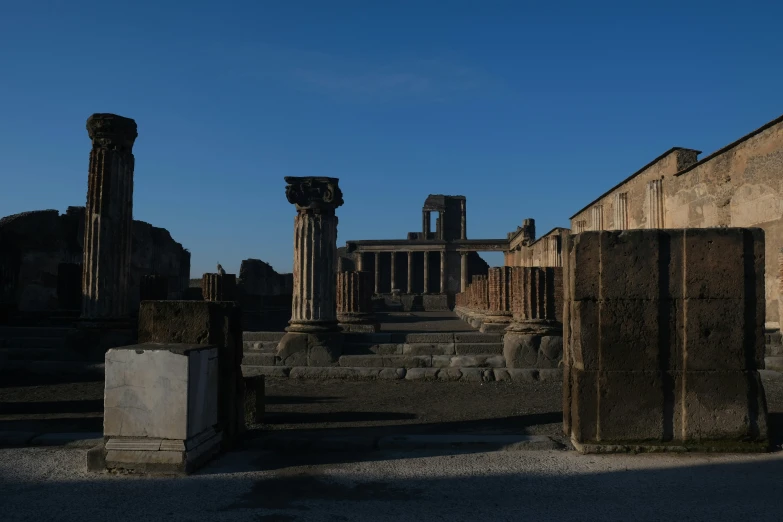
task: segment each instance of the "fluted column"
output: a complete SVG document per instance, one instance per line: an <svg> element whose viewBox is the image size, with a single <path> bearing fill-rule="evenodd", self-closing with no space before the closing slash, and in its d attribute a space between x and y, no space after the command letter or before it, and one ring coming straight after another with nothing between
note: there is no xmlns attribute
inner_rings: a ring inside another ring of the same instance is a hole
<svg viewBox="0 0 783 522"><path fill-rule="evenodd" d="M461 263L460 264L460 286L461 292L466 292L468 284L468 252L461 252L460 259Z"/></svg>
<svg viewBox="0 0 783 522"><path fill-rule="evenodd" d="M339 179L324 177L286 177L286 194L288 201L296 206L297 214L295 218L292 317L286 330L290 332L311 332L336 330L336 274L335 269L337 226L338 220L334 210L343 204L342 193L338 186Z"/></svg>
<svg viewBox="0 0 783 522"><path fill-rule="evenodd" d="M364 271L364 253L360 252L357 252L355 257L356 261L356 267L357 271Z"/></svg>
<svg viewBox="0 0 783 522"><path fill-rule="evenodd" d="M89 166L87 199L85 213L81 317L88 320L128 318L129 314L129 284L130 272L134 159L132 148L137 136L137 126L134 120L111 114L93 114L87 121L87 130L92 143Z"/></svg>
<svg viewBox="0 0 783 522"><path fill-rule="evenodd" d="M431 215L430 211L423 210L422 217L423 239L427 240L430 232L431 222Z"/></svg>
<svg viewBox="0 0 783 522"><path fill-rule="evenodd" d="M364 332L377 332L379 326L373 313L372 302L372 296L373 290L370 272L349 271L337 273L337 318L340 328L345 331Z"/></svg>
<svg viewBox="0 0 783 522"><path fill-rule="evenodd" d="M664 197L662 185L663 179L653 180L647 183L647 194L648 204L647 229L655 229L664 228Z"/></svg>
<svg viewBox="0 0 783 522"><path fill-rule="evenodd" d="M376 295L380 293L380 252L374 252L374 291Z"/></svg>
<svg viewBox="0 0 783 522"><path fill-rule="evenodd" d="M202 277L201 289L204 301L237 301L237 295L236 274L205 273Z"/></svg>
<svg viewBox="0 0 783 522"><path fill-rule="evenodd" d="M391 250L390 255L390 290L394 290L397 289L396 280L396 252Z"/></svg>
<svg viewBox="0 0 783 522"><path fill-rule="evenodd" d="M488 309L481 327L481 332L503 331L511 321L512 317L512 306L513 288L511 283L512 273L512 267L495 267L489 268L487 277Z"/></svg>
<svg viewBox="0 0 783 522"><path fill-rule="evenodd" d="M445 295L446 291L446 251L444 250L440 252L440 293Z"/></svg>
<svg viewBox="0 0 783 522"><path fill-rule="evenodd" d="M413 291L413 251L408 251L407 254L407 293L412 295Z"/></svg>
<svg viewBox="0 0 783 522"><path fill-rule="evenodd" d="M423 279L423 294L429 293L429 252L425 250L423 257L423 272L424 270Z"/></svg>
<svg viewBox="0 0 783 522"><path fill-rule="evenodd" d="M460 235L461 239L466 239L466 201L464 198L461 202L461 206L460 210L461 216L461 231Z"/></svg>

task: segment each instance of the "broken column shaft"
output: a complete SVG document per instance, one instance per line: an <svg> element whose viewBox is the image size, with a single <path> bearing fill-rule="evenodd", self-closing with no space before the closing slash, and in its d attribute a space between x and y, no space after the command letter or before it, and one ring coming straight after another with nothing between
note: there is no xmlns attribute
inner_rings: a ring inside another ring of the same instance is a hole
<svg viewBox="0 0 783 522"><path fill-rule="evenodd" d="M87 130L92 143L89 168L84 237L81 318L91 320L128 318L130 314L129 283L130 269L134 159L132 148L137 136L137 126L134 120L111 114L93 114L87 121Z"/></svg>

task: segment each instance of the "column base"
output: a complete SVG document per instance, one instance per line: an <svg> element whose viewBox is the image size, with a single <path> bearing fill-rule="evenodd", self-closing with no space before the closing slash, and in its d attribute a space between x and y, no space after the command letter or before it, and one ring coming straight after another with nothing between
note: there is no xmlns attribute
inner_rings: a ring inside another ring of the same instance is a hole
<svg viewBox="0 0 783 522"><path fill-rule="evenodd" d="M335 319L334 321L289 321L289 326L285 328L285 332L311 333L332 332L339 331L338 323Z"/></svg>
<svg viewBox="0 0 783 522"><path fill-rule="evenodd" d="M527 324L512 323L506 330L503 341L503 352L507 368L548 369L558 368L562 364L563 352L563 346L562 327L558 328L558 323L551 324L542 324L533 325Z"/></svg>
<svg viewBox="0 0 783 522"><path fill-rule="evenodd" d="M490 312L484 317L479 330L483 333L489 333L504 332L513 319L510 313L504 313Z"/></svg>
<svg viewBox="0 0 783 522"><path fill-rule="evenodd" d="M370 313L348 313L344 314L338 314L337 318L339 327L342 331L347 332L374 333L379 331L380 326L376 320L375 315Z"/></svg>
<svg viewBox="0 0 783 522"><path fill-rule="evenodd" d="M553 320L544 320L538 319L534 320L518 321L512 319L511 323L506 327L506 332L524 334L549 335L558 335L562 336L562 324Z"/></svg>
<svg viewBox="0 0 783 522"><path fill-rule="evenodd" d="M277 347L276 356L280 358L281 366L316 366L321 367L338 365L339 358L342 354L342 347L344 339L344 334L340 330L301 332L289 330L280 341ZM338 323L334 323L336 329Z"/></svg>

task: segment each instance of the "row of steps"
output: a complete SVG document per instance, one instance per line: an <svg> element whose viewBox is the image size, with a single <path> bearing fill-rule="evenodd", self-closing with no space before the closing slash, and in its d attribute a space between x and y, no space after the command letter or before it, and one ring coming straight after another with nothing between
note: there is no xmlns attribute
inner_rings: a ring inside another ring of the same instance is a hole
<svg viewBox="0 0 783 522"><path fill-rule="evenodd" d="M442 368L455 367L478 368L505 368L505 359L503 355L503 333L456 332L456 333L346 333L338 366L357 368ZM267 367L279 365L280 361L276 358L276 349L285 332L244 332L243 339L244 349L243 367Z"/></svg>
<svg viewBox="0 0 783 522"><path fill-rule="evenodd" d="M66 348L66 337L76 329L65 327L48 327L34 326L18 327L2 326L0 330L0 362L4 363L4 366L9 367L9 362L40 361L48 361L54 363L58 361L76 361L80 359L79 355Z"/></svg>

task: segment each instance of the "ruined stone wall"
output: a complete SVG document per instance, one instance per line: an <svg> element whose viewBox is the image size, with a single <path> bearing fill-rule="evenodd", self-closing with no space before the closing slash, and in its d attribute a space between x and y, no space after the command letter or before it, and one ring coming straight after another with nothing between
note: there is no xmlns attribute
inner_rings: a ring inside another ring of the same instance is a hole
<svg viewBox="0 0 783 522"><path fill-rule="evenodd" d="M241 262L239 277L241 291L247 295L265 296L288 295L292 294L293 290L293 274L289 273L282 274L278 273L267 263L258 259L246 259Z"/></svg>
<svg viewBox="0 0 783 522"><path fill-rule="evenodd" d="M5 304L20 312L40 312L58 309L58 270L61 263L82 264L84 229L84 207L70 207L63 216L56 210L45 210L21 213L0 219L0 263L4 268L0 272L0 295ZM154 273L169 278L169 298L178 298L187 286L190 266L190 253L172 239L168 231L140 221L133 221L132 237L130 306L133 311L138 308L142 276Z"/></svg>
<svg viewBox="0 0 783 522"><path fill-rule="evenodd" d="M649 223L657 221L660 228L759 227L765 231L766 257L765 295L766 299L766 322L779 323L779 301L780 283L777 265L777 255L783 245L783 116L696 163L674 160L679 156L675 150L632 179L620 185L571 218L572 229L575 233L593 229L589 226L594 212L602 211L604 229L614 229L614 219L624 213L614 211L613 205L624 200L618 196L626 193L628 229L649 228ZM654 187L648 183L662 176L659 184ZM657 197L660 201L657 209L654 203ZM583 229L581 223L588 223Z"/></svg>
<svg viewBox="0 0 783 522"><path fill-rule="evenodd" d="M523 246L519 245L516 249L505 253L505 266L532 267L558 267L562 266L562 258L561 253L562 249L563 237L568 235L570 230L561 228L556 228L551 231L528 246Z"/></svg>
<svg viewBox="0 0 783 522"><path fill-rule="evenodd" d="M605 194L571 218L571 229L576 233L587 231L659 228L651 225L651 204L655 206L655 199L651 198L649 182L663 179L664 186L681 170L695 163L698 152L690 149L675 148L668 151L622 183ZM626 206L624 213L620 206ZM624 222L619 222L622 217Z"/></svg>

